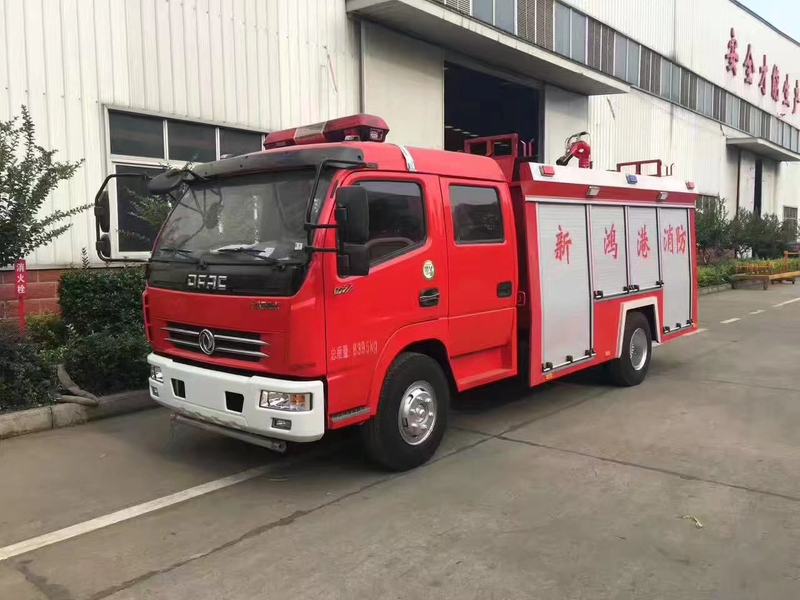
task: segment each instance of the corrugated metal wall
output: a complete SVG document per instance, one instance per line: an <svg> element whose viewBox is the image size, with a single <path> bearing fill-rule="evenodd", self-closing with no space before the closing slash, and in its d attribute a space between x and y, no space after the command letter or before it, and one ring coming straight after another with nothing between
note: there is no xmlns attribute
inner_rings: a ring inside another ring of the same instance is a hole
<svg viewBox="0 0 800 600"><path fill-rule="evenodd" d="M60 150L58 157L86 161L76 177L53 194L43 212L89 203L107 172L104 105L267 131L358 112L360 81L357 25L346 18L345 0L0 0L0 121L19 113L19 105L28 105L36 123L39 144ZM36 252L30 263L44 267L79 263L81 247L91 247L94 241L92 216L88 211L75 219L72 229L53 244Z"/></svg>
<svg viewBox="0 0 800 600"><path fill-rule="evenodd" d="M729 0L664 0L644 2L640 0L561 0L569 4L753 104L800 128L800 112L793 114L758 89L758 71L753 86L744 83L743 62L748 44L752 44L756 67L760 66L763 54L767 55L770 68L777 62L781 70L781 83L788 71L792 84L800 75L800 46L784 37ZM593 135L595 164L602 168L614 168L617 162L655 158L674 164L676 176L696 181L700 192L727 198L729 211L735 211L738 182L738 152L728 149L725 137L741 137L747 135L641 91L634 91L626 96L592 97L589 101L589 126ZM800 164L782 163L777 171L768 165L764 180L763 211L782 215L783 205L798 206L800 202ZM736 77L726 71L724 57L732 26L739 42L739 70ZM741 205L753 205L750 197ZM739 193L752 194L752 187Z"/></svg>

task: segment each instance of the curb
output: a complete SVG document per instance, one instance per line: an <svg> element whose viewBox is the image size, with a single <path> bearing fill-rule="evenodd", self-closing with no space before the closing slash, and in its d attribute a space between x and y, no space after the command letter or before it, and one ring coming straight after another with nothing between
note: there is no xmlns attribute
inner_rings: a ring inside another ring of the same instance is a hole
<svg viewBox="0 0 800 600"><path fill-rule="evenodd" d="M727 283L714 286L703 287L699 288L698 295L706 295L716 293L733 289L731 283Z"/></svg>
<svg viewBox="0 0 800 600"><path fill-rule="evenodd" d="M82 424L91 421L157 407L159 405L150 398L148 390L137 390L101 397L98 406L92 407L68 403L58 404L0 415L0 439L3 439L36 432Z"/></svg>

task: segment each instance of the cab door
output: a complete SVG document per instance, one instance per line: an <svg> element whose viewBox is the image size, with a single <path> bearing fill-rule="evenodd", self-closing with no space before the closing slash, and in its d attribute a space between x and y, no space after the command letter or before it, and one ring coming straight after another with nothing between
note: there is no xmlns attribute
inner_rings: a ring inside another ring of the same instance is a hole
<svg viewBox="0 0 800 600"><path fill-rule="evenodd" d="M509 191L506 185L455 179L441 179L449 268L448 344L453 372L460 389L464 389L508 376L516 372L516 322L517 266L515 231Z"/></svg>
<svg viewBox="0 0 800 600"><path fill-rule="evenodd" d="M447 288L447 269L443 230L441 196L437 177L410 173L364 172L351 174L341 184L345 186L362 186L369 191L370 236L367 243L370 259L370 273L362 277L339 277L335 254L326 254L324 264L328 374L328 414L333 416L346 411L363 409L369 402L368 395L379 357L393 336L404 328L420 323L441 321L446 326ZM334 230L329 230L326 246L333 247Z"/></svg>

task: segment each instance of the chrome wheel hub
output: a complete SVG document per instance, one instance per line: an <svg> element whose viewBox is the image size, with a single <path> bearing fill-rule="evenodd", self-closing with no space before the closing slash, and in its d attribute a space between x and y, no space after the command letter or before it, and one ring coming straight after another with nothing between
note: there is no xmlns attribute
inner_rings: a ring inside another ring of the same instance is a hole
<svg viewBox="0 0 800 600"><path fill-rule="evenodd" d="M399 431L404 441L410 445L418 445L426 441L432 433L436 423L437 413L437 407L436 396L431 385L424 381L417 381L407 388L401 400L398 416Z"/></svg>
<svg viewBox="0 0 800 600"><path fill-rule="evenodd" d="M634 370L639 371L644 367L648 356L648 351L647 336L644 330L640 328L637 328L631 337L629 349L630 356L630 360Z"/></svg>

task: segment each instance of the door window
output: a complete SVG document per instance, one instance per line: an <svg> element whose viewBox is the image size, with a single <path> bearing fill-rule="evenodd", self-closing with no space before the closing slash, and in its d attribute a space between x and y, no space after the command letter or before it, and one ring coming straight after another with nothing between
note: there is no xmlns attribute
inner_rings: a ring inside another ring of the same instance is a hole
<svg viewBox="0 0 800 600"><path fill-rule="evenodd" d="M455 242L460 244L504 242L504 235L499 196L496 188L456 185L451 185L450 190L450 200L452 212Z"/></svg>
<svg viewBox="0 0 800 600"><path fill-rule="evenodd" d="M426 230L421 186L417 183L406 181L360 181L356 184L369 190L369 216L370 234L367 244L371 265L383 262L419 246L425 240Z"/></svg>

